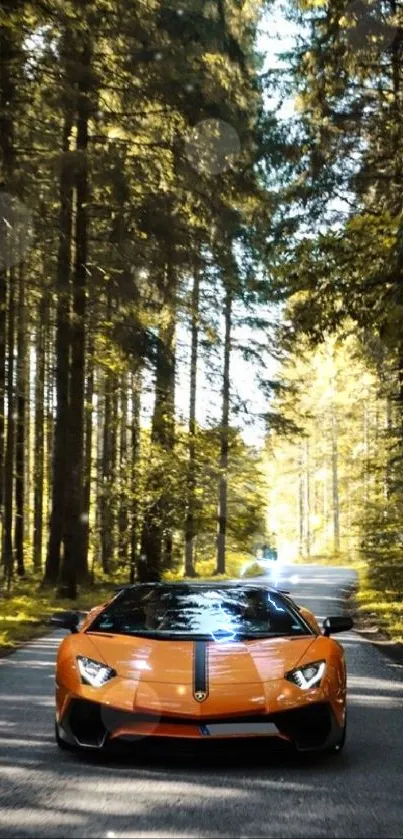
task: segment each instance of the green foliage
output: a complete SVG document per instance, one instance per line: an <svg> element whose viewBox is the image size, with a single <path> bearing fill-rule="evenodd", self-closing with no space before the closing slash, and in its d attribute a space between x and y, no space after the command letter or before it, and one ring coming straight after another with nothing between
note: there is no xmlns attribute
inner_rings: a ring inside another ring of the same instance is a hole
<svg viewBox="0 0 403 839"><path fill-rule="evenodd" d="M402 369L403 350L402 245L402 102L403 58L401 34L402 9L389 3L358 8L345 0L331 4L288 0L285 14L299 26L298 42L288 55L286 88L294 94L298 112L293 125L293 137L299 141L299 152L293 156L293 175L284 186L282 228L291 232L285 243L278 241L275 275L279 289L287 289L286 315L279 338L281 345L303 382L283 405L301 428L301 436L272 442L278 461L275 483L282 521L290 511L290 494L284 482L300 475L299 498L291 504L294 515L301 524L298 535L292 527L295 552L300 555L360 557L368 566L368 585L379 593L380 602L401 597L403 579L400 538L402 518L403 408ZM323 368L323 357L333 339L340 359L331 388ZM330 487L317 479L318 469L334 472ZM312 507L312 516L306 521L306 507ZM304 363L300 358L301 347L306 354Z"/></svg>
<svg viewBox="0 0 403 839"><path fill-rule="evenodd" d="M10 651L20 642L24 642L43 634L48 628L51 615L56 611L67 609L71 609L71 601L58 597L56 591L43 592L38 585L38 581L32 579L18 585L18 593L0 593L0 652ZM102 583L90 589L80 591L75 608L80 611L87 611L96 605L106 601L113 592L110 584L106 585Z"/></svg>
<svg viewBox="0 0 403 839"><path fill-rule="evenodd" d="M274 432L269 436L267 457L270 468L270 505L272 525L277 534L279 551L285 556L321 559L339 554L351 561L357 559L360 545L362 523L367 514L367 506L374 497L374 462L385 456L383 429L387 408L386 400L378 394L378 381L375 369L364 359L356 335L345 336L328 336L320 347L312 350L308 340L301 337L280 372L281 380L289 386L278 399L279 411L298 425L300 432L286 435Z"/></svg>
<svg viewBox="0 0 403 839"><path fill-rule="evenodd" d="M270 299L270 283L263 277L257 290L254 281L257 265L266 256L266 232L271 203L262 175L262 161L271 145L273 156L279 143L275 117L265 120L260 60L254 44L264 2L201 4L186 0L178 10L165 0L136 3L118 0L58 1L50 5L35 1L17 4L1 33L4 61L0 75L1 115L5 129L0 146L6 189L20 197L32 212L34 236L23 266L26 279L27 377L33 377L44 359L41 387L26 393L24 484L26 568L30 569L34 517L41 564L47 551L46 584L68 578L72 594L78 580L105 573L133 572L147 532L149 554L161 568L178 567L183 560L185 518L189 507L190 436L174 412L178 332L188 331L191 320L197 323L203 359L211 376L221 371L221 312L217 304L224 285L252 319L258 303ZM263 528L264 499L257 456L243 445L235 428L231 429L234 459L228 477L230 511L229 548L247 549L255 531ZM219 429L195 429L196 526L201 558L214 551L219 473ZM15 383L4 381L14 337L5 320L0 325L0 400L10 407ZM197 308L187 290L196 269L200 274L200 300ZM9 270L0 283L3 302L11 299L14 277ZM7 471L12 499L14 450L10 444ZM144 421L143 403L153 404L150 430ZM14 547L11 543L8 577L12 584ZM162 555L172 536L173 550ZM48 318L42 330L41 311ZM0 450L0 473L5 463ZM8 530L12 542L13 520Z"/></svg>
<svg viewBox="0 0 403 839"><path fill-rule="evenodd" d="M245 444L238 431L231 429L230 440L230 459L228 473L228 572L231 576L231 554L251 551L258 536L265 533L265 518L267 482L263 467L261 454ZM164 530L172 530L174 535L175 557L174 565L175 573L179 573L183 565L184 538L183 523L186 506L186 491L188 432L183 429L177 431L175 450L171 453L152 444L150 438L144 439L142 449L141 469L138 486L138 500L144 513L159 498L160 486L158 481L153 485L152 474L163 474L167 493L167 502L163 507L161 525ZM197 426L195 438L196 451L195 474L196 485L195 494L195 542L194 549L196 570L200 576L205 576L205 567L209 569L215 549L217 525L217 490L219 475L218 461L220 428L205 429Z"/></svg>
<svg viewBox="0 0 403 839"><path fill-rule="evenodd" d="M359 571L360 581L359 590L355 597L358 609L358 616L361 627L364 631L368 629L370 633L376 633L377 637L385 638L401 644L403 643L403 600L401 592L401 582L396 590L389 580L381 580L378 585L371 581L369 569L365 567Z"/></svg>

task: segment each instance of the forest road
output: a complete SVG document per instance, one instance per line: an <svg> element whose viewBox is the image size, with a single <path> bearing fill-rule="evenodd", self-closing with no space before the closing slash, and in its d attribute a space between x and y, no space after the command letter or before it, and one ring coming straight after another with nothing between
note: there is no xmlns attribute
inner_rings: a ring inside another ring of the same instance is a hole
<svg viewBox="0 0 403 839"><path fill-rule="evenodd" d="M251 748L240 740L234 755L226 746L203 757L178 755L174 745L172 754L103 758L58 751L53 738L55 653L63 631L39 639L0 661L0 836L21 839L63 837L145 837L309 837L403 837L403 666L389 660L354 631L338 636L345 647L348 666L349 716L347 748L339 755L299 759L270 753L265 740L255 740ZM351 569L301 565L281 568L281 584L320 617L341 612L346 593L355 580Z"/></svg>

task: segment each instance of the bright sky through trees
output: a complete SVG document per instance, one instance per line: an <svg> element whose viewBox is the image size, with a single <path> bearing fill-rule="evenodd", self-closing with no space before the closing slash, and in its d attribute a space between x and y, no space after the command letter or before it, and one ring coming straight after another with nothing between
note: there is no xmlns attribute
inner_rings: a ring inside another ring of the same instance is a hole
<svg viewBox="0 0 403 839"><path fill-rule="evenodd" d="M240 404L247 408L236 415L236 423L241 429L242 436L247 444L261 447L264 443L266 424L262 417L267 409L267 396L259 386L259 374L272 379L279 367L270 354L270 345L262 356L262 365L255 360L245 360L236 346L231 357L231 367L233 372L232 387L232 401L234 405ZM264 74L271 68L284 66L278 54L291 48L296 31L295 26L285 19L280 2L276 2L261 20L257 42L258 51L264 55ZM220 359L222 350L218 349L216 369L211 369L211 363L201 357L199 361L198 374L199 378L197 408L197 420L203 426L220 422ZM177 341L180 349L177 360L177 380L175 398L177 415L184 418L188 418L189 406L189 373L190 339L186 325L179 323L177 331ZM264 334L244 325L234 327L234 345L240 343L244 345L254 340L264 343ZM154 399L150 380L149 392L143 391L143 421L146 426L150 423L153 409ZM283 121L292 118L294 111L292 99L281 102L278 113ZM278 312L272 310L268 307L261 307L258 316L269 319L278 318ZM279 106L279 99L266 97L266 108L271 109ZM239 318L243 313L242 307L238 306ZM223 338L221 327L219 337ZM214 176L211 177L214 189Z"/></svg>

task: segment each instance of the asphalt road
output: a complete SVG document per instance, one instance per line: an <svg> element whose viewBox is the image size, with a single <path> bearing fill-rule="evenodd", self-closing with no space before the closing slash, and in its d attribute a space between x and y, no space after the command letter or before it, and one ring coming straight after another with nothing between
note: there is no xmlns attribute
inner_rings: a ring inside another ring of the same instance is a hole
<svg viewBox="0 0 403 839"><path fill-rule="evenodd" d="M393 662L353 632L339 636L346 649L349 672L349 727L347 747L340 755L300 759L275 754L269 757L264 741L255 741L252 751L240 742L234 754L225 747L207 757L158 754L109 759L60 752L53 742L53 691L55 655L62 631L34 642L0 662L0 837L104 837L108 839L128 837L372 837L403 837L403 666ZM297 566L283 570L283 584L319 617L342 612L344 596L354 580L354 573L346 569Z"/></svg>

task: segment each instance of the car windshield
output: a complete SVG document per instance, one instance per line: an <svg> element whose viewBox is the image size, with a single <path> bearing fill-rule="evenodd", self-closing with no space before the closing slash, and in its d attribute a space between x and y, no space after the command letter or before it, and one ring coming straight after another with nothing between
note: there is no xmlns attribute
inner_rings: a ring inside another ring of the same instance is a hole
<svg viewBox="0 0 403 839"><path fill-rule="evenodd" d="M281 636L297 636L312 634L312 630L280 593L261 588L243 587L239 586L232 588L191 586L166 586L159 587L143 585L122 591L104 611L97 616L87 631L115 634L150 636L161 638L183 637L188 638L203 638L217 640Z"/></svg>

